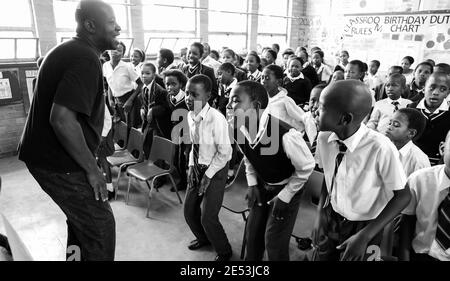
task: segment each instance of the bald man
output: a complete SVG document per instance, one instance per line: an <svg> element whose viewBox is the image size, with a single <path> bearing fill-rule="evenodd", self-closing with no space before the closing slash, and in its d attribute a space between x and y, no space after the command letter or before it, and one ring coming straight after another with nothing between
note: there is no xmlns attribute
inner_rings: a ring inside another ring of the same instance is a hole
<svg viewBox="0 0 450 281"><path fill-rule="evenodd" d="M104 117L105 103L103 92L102 67L99 58L102 52L109 49L116 49L118 42L116 38L120 33L120 27L117 23L111 6L100 1L80 1L75 14L77 25L77 36L69 41L55 47L46 55L39 72L34 96L22 138L19 147L19 159L25 162L30 172L42 188L47 193L66 215L68 229L67 260L113 260L115 251L115 222L111 207L107 201L107 194L105 178L96 163L95 154L100 143Z"/></svg>
<svg viewBox="0 0 450 281"><path fill-rule="evenodd" d="M409 190L405 188L406 178L396 148L387 137L366 127L362 122L371 109L371 95L368 88L363 82L355 80L336 81L324 89L320 97L318 113L318 125L320 132L318 136L316 155L317 164L324 170L326 189L328 193L324 204L327 221L323 234L328 236L329 242L325 248L319 251L326 253L322 258L329 260L375 260L380 258L380 245L384 227L407 206L410 199Z"/></svg>

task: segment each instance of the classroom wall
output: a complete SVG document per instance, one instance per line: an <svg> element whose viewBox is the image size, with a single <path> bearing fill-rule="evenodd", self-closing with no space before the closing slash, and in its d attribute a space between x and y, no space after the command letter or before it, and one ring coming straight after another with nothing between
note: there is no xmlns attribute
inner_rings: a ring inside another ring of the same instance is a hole
<svg viewBox="0 0 450 281"><path fill-rule="evenodd" d="M450 1L445 0L307 0L306 13L309 18L308 22L303 23L299 29L299 45L305 45L309 47L318 46L325 50L327 63L334 65L336 61L336 54L342 49L347 49L350 53L350 59L358 59L366 61L378 58L381 62L381 71L387 70L389 66L400 63L401 58L407 55L414 56L416 63L429 58L444 62L450 63Z"/></svg>

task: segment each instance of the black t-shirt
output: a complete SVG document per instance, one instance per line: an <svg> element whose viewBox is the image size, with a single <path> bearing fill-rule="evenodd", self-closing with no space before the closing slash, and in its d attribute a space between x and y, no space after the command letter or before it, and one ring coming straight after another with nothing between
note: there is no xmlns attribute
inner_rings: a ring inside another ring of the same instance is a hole
<svg viewBox="0 0 450 281"><path fill-rule="evenodd" d="M82 169L66 151L57 138L50 122L50 114L53 103L61 105L77 113L77 118L82 129L86 143L94 156L100 142L104 118L104 102L103 93L102 66L95 48L86 40L76 37L71 40L61 44L51 50L45 58L38 74L35 93L19 147L19 159L31 165L57 172L69 172L78 171Z"/></svg>

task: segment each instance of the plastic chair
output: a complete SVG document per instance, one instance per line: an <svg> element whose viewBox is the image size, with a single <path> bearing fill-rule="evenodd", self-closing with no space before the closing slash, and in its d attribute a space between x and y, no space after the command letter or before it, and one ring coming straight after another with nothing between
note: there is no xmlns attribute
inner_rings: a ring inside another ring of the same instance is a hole
<svg viewBox="0 0 450 281"><path fill-rule="evenodd" d="M175 150L175 144L171 141L162 137L154 136L149 158L147 161L128 167L127 172L129 178L126 199L126 204L128 204L132 177L145 182L149 188L147 213L146 216L149 217L151 191L154 186L155 179L163 176L168 175L177 194L180 204L182 204L182 200L178 192L178 190L172 175L175 170L174 162ZM155 165L155 161L163 161L170 167L167 169L161 168ZM151 178L152 180L151 184L147 183Z"/></svg>
<svg viewBox="0 0 450 281"><path fill-rule="evenodd" d="M115 190L115 196L117 200L117 195L119 187L119 183L121 175L122 170L130 165L138 163L144 161L143 145L144 137L142 133L138 130L132 127L131 129L126 149L117 151L111 156L106 157L108 163L113 167L117 166L119 167L119 171L117 179L117 184Z"/></svg>
<svg viewBox="0 0 450 281"><path fill-rule="evenodd" d="M127 134L127 126L125 122L121 121L119 122L114 124L114 133L113 138L115 146L115 150L123 150L126 148L128 135Z"/></svg>
<svg viewBox="0 0 450 281"><path fill-rule="evenodd" d="M240 259L244 259L246 243L246 233L245 233L247 225L247 214L249 211L248 205L245 199L246 194L247 190L247 183L245 173L245 167L244 160L242 160L236 173L236 176L234 180L225 190L224 197L222 205L223 208L233 213L241 215L245 223L244 230ZM235 199L238 198L238 200Z"/></svg>
<svg viewBox="0 0 450 281"><path fill-rule="evenodd" d="M315 226L317 219L319 218L322 211L323 200L322 189L324 178L324 174L318 171L313 171L308 180L303 188L304 189L301 198L299 209L293 231L291 235L296 239L297 243L300 243L301 239L307 238L308 237L312 239Z"/></svg>

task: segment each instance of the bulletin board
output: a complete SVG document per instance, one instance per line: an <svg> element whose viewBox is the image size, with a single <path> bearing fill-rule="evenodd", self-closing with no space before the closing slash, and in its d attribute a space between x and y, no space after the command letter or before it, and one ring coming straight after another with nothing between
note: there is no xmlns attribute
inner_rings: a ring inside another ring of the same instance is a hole
<svg viewBox="0 0 450 281"><path fill-rule="evenodd" d="M19 68L11 68L9 69L0 69L0 105L6 105L22 99L22 95L20 90L19 77Z"/></svg>
<svg viewBox="0 0 450 281"><path fill-rule="evenodd" d="M439 11L431 11L396 13L356 14L348 14L344 15L342 24L342 48L351 50L350 59L359 59L365 61L376 59L380 60L381 64L385 66L384 70L391 65L399 65L402 58L407 55L414 57L415 61L419 62L429 58L441 62L450 63L450 10L441 10Z"/></svg>

